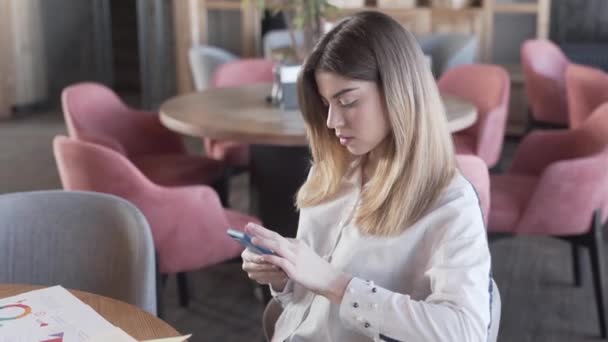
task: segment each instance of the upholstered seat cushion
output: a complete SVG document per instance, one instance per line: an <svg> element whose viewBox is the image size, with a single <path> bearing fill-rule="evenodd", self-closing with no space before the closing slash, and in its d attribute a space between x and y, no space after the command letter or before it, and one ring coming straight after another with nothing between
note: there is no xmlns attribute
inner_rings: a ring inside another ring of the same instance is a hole
<svg viewBox="0 0 608 342"><path fill-rule="evenodd" d="M533 176L509 174L503 175L491 175L491 208L489 218L488 230L492 232L514 232L524 210L527 206L529 200L535 189L539 179Z"/></svg>
<svg viewBox="0 0 608 342"><path fill-rule="evenodd" d="M453 140L455 149L457 154L466 155L475 155L476 151L475 144L476 144L475 137L469 135L461 134L456 133L452 135Z"/></svg>
<svg viewBox="0 0 608 342"><path fill-rule="evenodd" d="M130 158L137 168L153 182L159 185L166 186L178 186L196 184L211 184L220 177L224 168L223 163L218 161L194 155L178 154L161 154L157 155L146 155Z"/></svg>

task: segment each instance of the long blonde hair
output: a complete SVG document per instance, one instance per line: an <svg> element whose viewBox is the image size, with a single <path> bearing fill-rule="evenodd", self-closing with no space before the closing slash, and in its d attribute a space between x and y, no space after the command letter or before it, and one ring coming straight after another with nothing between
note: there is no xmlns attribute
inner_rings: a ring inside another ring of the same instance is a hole
<svg viewBox="0 0 608 342"><path fill-rule="evenodd" d="M362 233L379 236L397 235L420 219L431 207L453 177L456 169L452 142L448 129L443 106L434 80L415 38L396 21L384 14L370 11L357 13L343 20L320 40L305 62L298 79L299 104L305 122L311 150L313 167L308 179L298 191L296 203L299 208L313 206L329 199L336 194L353 158L347 150L339 144L332 131L326 127L327 108L323 104L316 85L315 71L331 72L347 78L376 82L384 98L391 130L388 136L373 152L378 155L378 162L371 178L364 187L354 219Z"/></svg>

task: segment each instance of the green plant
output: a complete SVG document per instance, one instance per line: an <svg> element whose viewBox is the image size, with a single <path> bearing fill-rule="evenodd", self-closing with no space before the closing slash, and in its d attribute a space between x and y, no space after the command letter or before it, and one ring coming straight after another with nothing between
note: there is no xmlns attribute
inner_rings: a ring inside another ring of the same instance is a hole
<svg viewBox="0 0 608 342"><path fill-rule="evenodd" d="M281 12L284 17L289 30L293 46L295 47L295 56L298 62L302 62L314 46L323 33L323 27L326 18L335 14L338 8L331 4L325 0L257 0L258 8L270 10L274 14ZM303 41L299 45L296 40L296 32L302 31Z"/></svg>

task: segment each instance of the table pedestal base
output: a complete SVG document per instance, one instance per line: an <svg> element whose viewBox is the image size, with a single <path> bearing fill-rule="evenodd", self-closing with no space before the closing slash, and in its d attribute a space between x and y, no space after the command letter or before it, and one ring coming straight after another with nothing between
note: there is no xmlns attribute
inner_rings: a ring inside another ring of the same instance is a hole
<svg viewBox="0 0 608 342"><path fill-rule="evenodd" d="M294 204L296 193L305 180L309 170L311 158L308 147L293 147L258 145L251 145L251 183L255 189L252 194L257 193L258 213L264 226L277 232L286 237L295 237L297 229L299 216Z"/></svg>

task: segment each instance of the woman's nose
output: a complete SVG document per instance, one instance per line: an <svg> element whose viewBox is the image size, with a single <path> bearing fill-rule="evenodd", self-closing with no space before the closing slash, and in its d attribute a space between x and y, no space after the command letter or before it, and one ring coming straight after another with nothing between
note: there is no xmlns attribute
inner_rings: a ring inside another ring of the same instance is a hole
<svg viewBox="0 0 608 342"><path fill-rule="evenodd" d="M333 129L344 126L344 118L340 112L340 111L335 109L332 105L330 105L328 111L327 121L326 124L328 128Z"/></svg>

